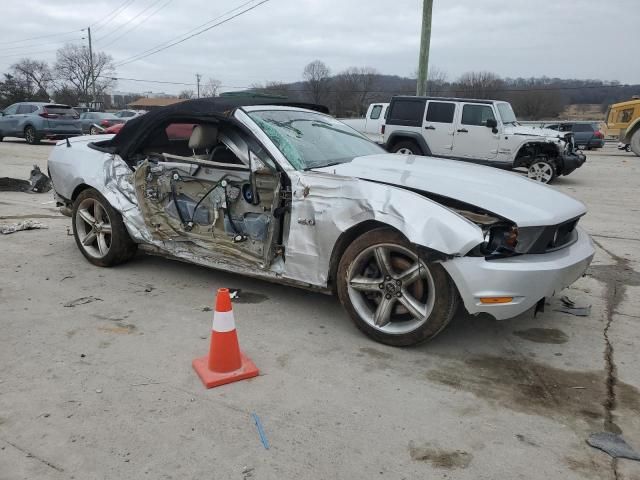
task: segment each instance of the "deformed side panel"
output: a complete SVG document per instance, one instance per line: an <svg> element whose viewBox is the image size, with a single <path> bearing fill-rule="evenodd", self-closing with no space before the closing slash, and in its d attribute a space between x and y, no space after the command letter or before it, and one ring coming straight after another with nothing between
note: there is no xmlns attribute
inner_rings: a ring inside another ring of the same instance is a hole
<svg viewBox="0 0 640 480"><path fill-rule="evenodd" d="M286 251L286 276L296 280L326 286L328 281L329 267L334 245L341 234L356 225L368 220L375 220L400 230L411 242L437 251L449 256L463 255L484 240L480 228L452 211L418 194L398 188L357 179L315 172L304 172L292 177L292 195L291 226L285 241Z"/></svg>

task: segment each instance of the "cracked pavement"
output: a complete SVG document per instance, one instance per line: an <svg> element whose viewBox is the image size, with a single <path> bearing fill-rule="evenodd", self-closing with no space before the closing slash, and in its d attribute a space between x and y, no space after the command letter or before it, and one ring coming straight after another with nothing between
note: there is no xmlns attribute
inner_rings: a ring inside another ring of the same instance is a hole
<svg viewBox="0 0 640 480"><path fill-rule="evenodd" d="M640 176L640 158L608 146L602 151L588 153L587 165L552 186L585 202L590 212L581 222L597 243L596 258L587 275L563 293L579 304L593 304L590 317L578 317L555 311L560 299L552 299L542 315L527 314L502 322L460 315L433 342L404 350L376 344L356 330L335 298L141 254L130 263L110 270L93 267L85 261L68 232L71 220L57 213L50 194L0 193L0 224L38 218L50 228L0 236L0 328L0 479L212 478L299 479L337 478L576 479L640 480L640 461L615 460L585 444L589 433L620 430L629 444L640 450L640 372L637 361L640 336L640 209L637 192ZM255 379L206 391L191 368L191 360L207 352L213 294L218 287L240 288L244 300L233 305L242 349L255 361L262 373ZM0 143L0 176L27 178L33 162L45 170L50 145L32 146L8 139ZM264 450L250 414L259 414L271 448Z"/></svg>

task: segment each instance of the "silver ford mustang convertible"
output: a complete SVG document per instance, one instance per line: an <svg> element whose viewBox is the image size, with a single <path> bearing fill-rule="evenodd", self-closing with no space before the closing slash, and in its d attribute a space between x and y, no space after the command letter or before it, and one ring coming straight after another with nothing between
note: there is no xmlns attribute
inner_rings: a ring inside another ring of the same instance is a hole
<svg viewBox="0 0 640 480"><path fill-rule="evenodd" d="M129 260L138 249L203 265L324 292L335 292L357 327L380 343L402 346L430 339L443 330L461 305L472 314L488 313L497 319L506 319L545 305L543 300L571 284L583 274L595 255L591 239L577 224L586 211L583 204L551 188L512 173L466 163L426 157L389 154L357 132L326 114L325 107L255 98L230 97L187 101L130 120L116 136L79 136L57 144L49 157L49 168L59 205L71 216L77 247L92 264L109 267Z"/></svg>

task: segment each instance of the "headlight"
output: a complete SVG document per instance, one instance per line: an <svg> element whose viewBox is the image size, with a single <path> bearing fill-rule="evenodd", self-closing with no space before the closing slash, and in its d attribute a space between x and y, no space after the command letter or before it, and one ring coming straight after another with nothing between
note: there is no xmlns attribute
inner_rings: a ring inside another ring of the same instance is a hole
<svg viewBox="0 0 640 480"><path fill-rule="evenodd" d="M485 255L513 255L518 242L518 230L516 226L510 225L498 225L486 229L484 235L484 241L481 247L482 250Z"/></svg>

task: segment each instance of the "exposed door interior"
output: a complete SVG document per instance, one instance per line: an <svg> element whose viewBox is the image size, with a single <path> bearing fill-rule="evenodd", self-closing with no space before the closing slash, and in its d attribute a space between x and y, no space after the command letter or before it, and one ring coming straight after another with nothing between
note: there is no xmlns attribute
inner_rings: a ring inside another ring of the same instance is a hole
<svg viewBox="0 0 640 480"><path fill-rule="evenodd" d="M219 123L179 122L166 125L153 134L140 152L144 159L138 166L135 176L136 191L145 221L155 239L187 241L207 249L210 255L228 261L268 268L274 256L274 241L279 235L280 222L275 219L274 212L279 205L280 175L271 159L261 147L251 144L247 137L236 127Z"/></svg>

